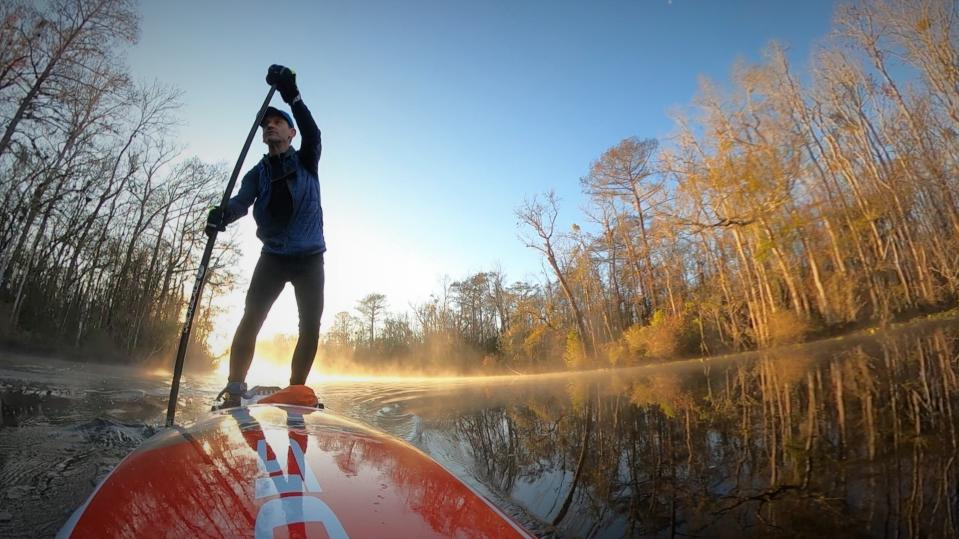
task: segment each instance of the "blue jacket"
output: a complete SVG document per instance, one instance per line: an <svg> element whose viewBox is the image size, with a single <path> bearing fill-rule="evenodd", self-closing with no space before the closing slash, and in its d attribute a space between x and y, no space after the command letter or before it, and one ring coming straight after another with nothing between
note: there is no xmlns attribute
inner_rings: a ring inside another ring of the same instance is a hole
<svg viewBox="0 0 959 539"><path fill-rule="evenodd" d="M281 157L284 172L282 181L286 181L293 201L293 208L288 223L276 223L268 210L271 194L271 182L272 174L270 162L267 154L243 177L238 194L229 200L225 217L228 224L246 215L249 208L253 204L253 216L257 226L257 236L263 244L262 253L287 255L307 255L325 252L326 248L323 230L323 216L318 175L318 164L321 152L320 132L306 105L301 100L294 103L291 108L302 139L300 151L291 148Z"/></svg>

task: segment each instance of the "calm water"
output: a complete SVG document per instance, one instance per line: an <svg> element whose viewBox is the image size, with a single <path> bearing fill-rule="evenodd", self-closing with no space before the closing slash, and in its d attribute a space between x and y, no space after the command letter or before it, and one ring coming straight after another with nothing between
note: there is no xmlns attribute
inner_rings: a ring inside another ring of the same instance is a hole
<svg viewBox="0 0 959 539"><path fill-rule="evenodd" d="M959 474L956 463L959 404L959 327L954 323L934 323L907 330L758 354L586 374L480 379L324 383L316 388L329 410L364 422L412 442L541 535L567 537L692 536L773 536L956 537L959 533ZM6 356L0 358L0 391L6 404L0 439L0 537L50 536L118 460L159 427L165 413L167 379L130 369ZM220 386L215 379L190 379L182 389L180 423L200 417Z"/></svg>

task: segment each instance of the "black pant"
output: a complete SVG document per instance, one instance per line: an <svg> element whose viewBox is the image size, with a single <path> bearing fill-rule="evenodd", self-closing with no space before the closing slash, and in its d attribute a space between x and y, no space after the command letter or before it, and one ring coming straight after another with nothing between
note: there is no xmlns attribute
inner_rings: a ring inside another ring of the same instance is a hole
<svg viewBox="0 0 959 539"><path fill-rule="evenodd" d="M299 335L292 359L290 384L305 384L318 347L320 324L324 301L324 261L322 253L303 256L288 256L263 253L257 262L246 297L244 313L233 340L230 355L230 382L244 382L252 360L257 336L273 304L288 282L293 283L299 317Z"/></svg>

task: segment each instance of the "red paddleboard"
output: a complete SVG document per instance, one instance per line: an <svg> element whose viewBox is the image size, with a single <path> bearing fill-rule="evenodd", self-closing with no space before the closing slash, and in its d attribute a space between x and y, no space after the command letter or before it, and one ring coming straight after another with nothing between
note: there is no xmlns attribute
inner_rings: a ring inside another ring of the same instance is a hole
<svg viewBox="0 0 959 539"><path fill-rule="evenodd" d="M300 537L336 538L385 537L532 537L521 527L424 453L405 442L314 407L280 404L258 404L219 411L188 428L169 429L153 437L123 460L67 522L58 537L237 537L273 538Z"/></svg>

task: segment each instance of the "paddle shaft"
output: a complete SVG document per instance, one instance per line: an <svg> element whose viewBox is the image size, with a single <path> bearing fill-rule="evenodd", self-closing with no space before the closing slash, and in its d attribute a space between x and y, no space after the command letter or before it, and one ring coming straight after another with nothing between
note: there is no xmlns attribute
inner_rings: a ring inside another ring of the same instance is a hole
<svg viewBox="0 0 959 539"><path fill-rule="evenodd" d="M178 346L167 411L166 426L173 427L180 383L187 349L191 335L194 316L202 294L202 290L206 279L208 267L218 231L212 230L209 235L195 280ZM276 90L275 86L271 86L269 91L258 112L254 123L250 130L226 188L220 205L221 211L221 219L225 219L226 208L245 159L257 130L261 123L272 98Z"/></svg>

